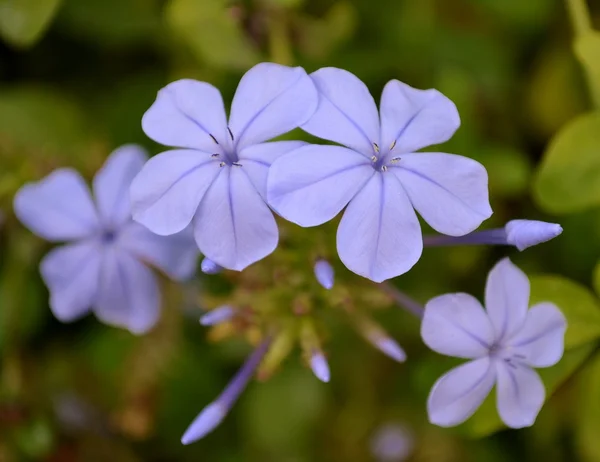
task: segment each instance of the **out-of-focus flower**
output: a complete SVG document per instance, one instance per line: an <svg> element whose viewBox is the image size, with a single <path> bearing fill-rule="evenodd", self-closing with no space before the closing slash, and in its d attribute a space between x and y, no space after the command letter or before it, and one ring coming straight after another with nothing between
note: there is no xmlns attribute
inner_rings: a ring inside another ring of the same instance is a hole
<svg viewBox="0 0 600 462"><path fill-rule="evenodd" d="M314 84L302 68L292 68L270 63L261 63L249 70L241 80L233 100L228 121L219 90L205 82L182 80L171 83L160 91L155 102L143 117L142 126L149 137L162 144L182 148L165 152L152 158L132 183L131 192L134 219L161 236L180 232L193 221L196 242L203 254L216 264L229 269L240 270L272 253L278 244L278 229L272 213L265 201L268 169L273 161L282 155L305 144L298 141L264 142L296 128L308 120L316 108L317 96Z"/></svg>
<svg viewBox="0 0 600 462"><path fill-rule="evenodd" d="M235 316L235 310L231 306L227 305L223 305L205 313L200 319L200 324L206 326L210 326L218 324L225 322L229 320Z"/></svg>
<svg viewBox="0 0 600 462"><path fill-rule="evenodd" d="M222 267L208 258L204 258L201 263L201 269L203 273L208 274L216 274L220 273L223 269Z"/></svg>
<svg viewBox="0 0 600 462"><path fill-rule="evenodd" d="M547 302L540 303L528 309L530 286L525 274L505 257L489 273L485 294L485 311L475 297L462 293L444 295L434 298L426 304L421 330L422 338L428 346L438 353L472 360L446 373L434 385L428 399L429 418L432 423L445 427L457 425L463 422L473 414L496 384L498 413L506 425L513 428L527 427L533 424L545 399L545 388L540 378L533 368L549 367L557 363L563 355L566 319L554 304Z"/></svg>
<svg viewBox="0 0 600 462"><path fill-rule="evenodd" d="M307 145L276 159L269 172L267 192L269 204L285 218L302 226L316 226L332 219L348 204L337 231L337 249L342 262L351 270L378 283L404 273L414 265L421 255L423 244L420 226L414 208L436 231L458 237L472 231L493 213L488 202L487 173L482 165L470 158L444 153L415 153L421 148L447 141L460 125L459 115L453 103L436 90L418 90L396 80L389 81L383 90L379 115L375 103L366 86L350 72L334 68L322 68L311 75L319 94L319 104L315 114L301 127L311 134L346 146Z"/></svg>
<svg viewBox="0 0 600 462"><path fill-rule="evenodd" d="M50 306L55 316L64 322L76 320L92 310L100 320L108 324L126 328L137 335L151 329L158 319L160 311L160 292L155 276L145 263L156 266L174 280L184 280L194 275L197 253L191 233L185 232L169 237L157 236L131 219L130 205L127 192L132 179L139 171L147 159L145 152L138 146L126 145L114 151L96 175L93 182L94 201L82 177L74 170L63 168L55 171L39 182L25 185L17 193L14 200L14 210L21 222L37 235L50 241L72 241L51 251L42 261L40 267L41 275L50 292Z"/></svg>
<svg viewBox="0 0 600 462"><path fill-rule="evenodd" d="M521 251L532 246L548 241L560 235L563 231L562 227L558 224L534 220L519 219L510 221L502 228L491 229L474 232L463 236L448 236L442 235L428 236L424 236L424 243L425 247L458 245L512 245Z"/></svg>
<svg viewBox="0 0 600 462"><path fill-rule="evenodd" d="M323 382L328 383L330 380L330 372L329 365L325 356L322 351L318 350L314 350L311 355L310 360L310 365L311 369L317 378Z"/></svg>
<svg viewBox="0 0 600 462"><path fill-rule="evenodd" d="M333 288L334 282L334 270L330 263L323 259L319 259L314 266L314 273L316 278L320 285L329 290Z"/></svg>
<svg viewBox="0 0 600 462"><path fill-rule="evenodd" d="M223 420L247 385L266 354L271 344L271 340L266 338L253 352L248 358L242 367L226 387L216 400L204 408L188 428L185 432L181 440L184 445L190 444L202 438L215 429Z"/></svg>
<svg viewBox="0 0 600 462"><path fill-rule="evenodd" d="M414 447L414 436L406 427L400 424L393 423L389 423L378 428L371 439L371 451L373 455L378 462L400 462L407 459L413 451Z"/></svg>

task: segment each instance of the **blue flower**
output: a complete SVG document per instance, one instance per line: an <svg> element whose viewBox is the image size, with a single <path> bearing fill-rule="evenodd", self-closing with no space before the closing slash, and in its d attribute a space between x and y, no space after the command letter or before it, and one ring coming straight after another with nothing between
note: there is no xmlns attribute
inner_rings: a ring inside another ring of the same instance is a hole
<svg viewBox="0 0 600 462"><path fill-rule="evenodd" d="M474 297L463 293L443 295L433 299L426 304L421 330L422 339L433 350L442 354L472 360L444 374L434 385L428 399L429 418L432 423L446 427L461 424L473 414L496 384L497 396L497 407L501 418L506 425L513 428L532 426L545 398L544 384L533 368L549 367L557 363L563 355L566 319L553 303L541 302L528 309L530 289L529 282L525 274L505 257L489 273L485 294L485 310Z"/></svg>
<svg viewBox="0 0 600 462"><path fill-rule="evenodd" d="M337 233L337 249L342 262L352 271L377 282L400 275L409 270L419 259L423 245L420 225L413 206L435 230L448 235L459 236L473 231L492 213L488 200L487 173L482 165L471 159L446 153L414 153L419 149L448 140L459 126L459 116L453 103L436 90L417 90L394 79L385 86L381 100L380 114L366 86L350 72L334 68L323 68L311 75L319 94L319 104L315 113L302 128L312 134L345 146L308 145L294 150L273 163L268 176L268 199L271 206L285 218L302 226L315 226L331 220L347 205Z"/></svg>
<svg viewBox="0 0 600 462"><path fill-rule="evenodd" d="M157 321L160 311L160 294L155 276L145 263L158 267L173 279L182 280L194 275L197 254L191 233L183 233L170 237L157 236L131 219L130 205L127 192L133 177L139 172L147 158L143 150L135 145L126 145L114 151L94 178L93 185L94 201L82 177L74 170L65 168L56 170L39 182L25 185L17 193L14 200L14 210L21 222L37 235L52 242L71 241L65 245L56 248L46 255L40 266L41 275L50 292L50 306L55 316L64 323L76 320L92 310L100 320L108 324L123 327L137 334L148 331Z"/></svg>
<svg viewBox="0 0 600 462"><path fill-rule="evenodd" d="M203 254L213 262L228 269L240 270L272 253L278 244L278 229L272 213L265 201L268 170L273 160L305 143L297 141L264 142L298 127L309 119L317 106L317 96L314 84L302 68L292 68L270 63L262 63L249 70L241 80L233 100L228 122L220 92L208 83L191 80L181 80L171 83L159 92L156 101L143 117L142 126L148 136L161 144L182 148L157 155L148 162L133 182L131 192L134 219L160 235L169 235L181 231L193 221L196 242Z"/></svg>

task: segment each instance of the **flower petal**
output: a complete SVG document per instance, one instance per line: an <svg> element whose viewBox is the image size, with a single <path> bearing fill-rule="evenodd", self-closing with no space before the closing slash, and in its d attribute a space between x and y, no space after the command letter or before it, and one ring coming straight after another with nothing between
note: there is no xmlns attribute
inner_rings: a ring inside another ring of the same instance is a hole
<svg viewBox="0 0 600 462"><path fill-rule="evenodd" d="M329 67L320 69L310 75L316 86L319 96L319 103L315 113L301 128L306 131L321 138L336 142L358 151L369 158L375 154L373 143L379 143L379 120L377 108L374 100L365 84L351 73L342 69Z"/></svg>
<svg viewBox="0 0 600 462"><path fill-rule="evenodd" d="M126 145L117 149L109 156L104 165L95 175L93 183L93 189L99 216L106 226L117 227L131 220L131 207L129 197L129 189L132 181L142 168L147 159L144 149L136 145Z"/></svg>
<svg viewBox="0 0 600 462"><path fill-rule="evenodd" d="M232 137L236 144L238 151L250 145L260 143L285 133L300 126L308 120L315 110L318 98L316 90L311 79L301 67L293 68L272 63L262 63L253 67L242 77L235 94L232 104L229 125Z"/></svg>
<svg viewBox="0 0 600 462"><path fill-rule="evenodd" d="M187 79L183 79L171 83L159 91L155 101L142 118L142 127L147 136L159 143L169 146L196 149L212 153L220 151L219 144L229 145L227 130L227 123L225 111L221 95L218 89L208 83Z"/></svg>
<svg viewBox="0 0 600 462"><path fill-rule="evenodd" d="M373 176L357 195L350 202L340 223L337 234L337 248L341 261L352 271L378 283L406 272L417 262L422 252L423 245L419 222L406 194L402 187L395 177L386 173L380 173Z"/></svg>
<svg viewBox="0 0 600 462"><path fill-rule="evenodd" d="M196 265L199 254L191 226L179 233L168 236L161 236L153 233L142 225L134 222L125 227L118 236L118 245L130 252L136 257L144 262L154 266L166 273L172 279L180 281L189 279L195 273Z"/></svg>
<svg viewBox="0 0 600 462"><path fill-rule="evenodd" d="M515 429L532 426L543 404L545 397L545 391L544 386L538 374L532 369L523 365L516 365L498 361L496 365L497 377L497 407L501 418L506 425Z"/></svg>
<svg viewBox="0 0 600 462"><path fill-rule="evenodd" d="M488 179L486 169L474 160L461 156L442 153L413 153L400 156L400 161L389 170L399 179L410 198L413 205L432 228L441 233L453 236L460 236L475 230L483 221L491 216L492 212L488 198Z"/></svg>
<svg viewBox="0 0 600 462"><path fill-rule="evenodd" d="M485 292L485 306L496 333L496 341L501 342L513 335L523 327L526 319L530 292L530 285L527 276L508 259L504 258L493 267L488 276Z"/></svg>
<svg viewBox="0 0 600 462"><path fill-rule="evenodd" d="M40 266L40 271L43 279L50 292L50 307L55 317L63 322L69 322L78 319L87 313L92 306L96 296L100 272L101 252L99 240L87 240L80 242L58 247L50 251L42 260Z"/></svg>
<svg viewBox="0 0 600 462"><path fill-rule="evenodd" d="M434 385L428 397L427 407L430 422L443 427L450 427L462 423L472 416L492 389L495 381L495 369L488 358L484 357L464 364L451 370L440 378Z"/></svg>
<svg viewBox="0 0 600 462"><path fill-rule="evenodd" d="M460 120L458 112L453 102L435 89L422 90L414 88L397 80L391 80L384 88L381 99L381 136L382 148L389 148L393 146L393 152L402 153L413 152L422 148L444 142L451 138L460 125Z"/></svg>
<svg viewBox="0 0 600 462"><path fill-rule="evenodd" d="M248 146L239 152L239 161L243 166L252 183L265 202L267 198L267 179L269 168L273 162L282 156L297 148L307 145L307 143L300 141L275 141Z"/></svg>
<svg viewBox="0 0 600 462"><path fill-rule="evenodd" d="M315 226L330 220L339 213L375 173L368 160L353 150L337 146L308 145L293 151L274 162L269 171L267 186L269 204L283 217L301 226Z"/></svg>
<svg viewBox="0 0 600 462"><path fill-rule="evenodd" d="M222 267L240 271L249 265L267 256L275 250L278 240L278 229L272 213L250 181L243 167L225 167L206 194L200 205L195 222L195 233L196 241L202 253Z"/></svg>
<svg viewBox="0 0 600 462"><path fill-rule="evenodd" d="M126 252L124 252L116 246L106 247L102 263L100 283L97 301L94 308L95 314L102 322L111 325L125 328L135 334L143 334L152 328L158 320L160 311L160 295L158 285L155 277L151 270Z"/></svg>
<svg viewBox="0 0 600 462"><path fill-rule="evenodd" d="M191 150L174 150L162 153L150 159L132 182L130 192L133 218L157 234L162 235L174 234L181 231L189 225L204 195L220 171L219 163L203 152Z"/></svg>
<svg viewBox="0 0 600 462"><path fill-rule="evenodd" d="M511 351L524 357L523 361L531 367L548 367L557 363L563 355L564 349L564 337L567 324L564 316L554 304L549 302L542 302L529 309L523 326L508 342Z"/></svg>
<svg viewBox="0 0 600 462"><path fill-rule="evenodd" d="M465 293L458 293L439 296L429 301L426 305L421 326L421 335L426 345L433 350L444 355L466 358L475 358L487 355L494 342L494 330L485 311L477 299Z"/></svg>
<svg viewBox="0 0 600 462"><path fill-rule="evenodd" d="M77 239L89 236L99 231L99 221L88 187L78 173L71 169L62 168L56 170L37 183L29 183L22 187L17 193L14 199L14 210L19 220L33 232L44 239L52 241L61 241Z"/></svg>

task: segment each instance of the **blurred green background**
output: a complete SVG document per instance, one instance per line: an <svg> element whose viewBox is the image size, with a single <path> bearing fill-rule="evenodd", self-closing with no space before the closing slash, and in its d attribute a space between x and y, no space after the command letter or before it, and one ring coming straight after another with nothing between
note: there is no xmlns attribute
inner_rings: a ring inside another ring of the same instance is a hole
<svg viewBox="0 0 600 462"><path fill-rule="evenodd" d="M213 462L437 461L600 461L600 301L600 270L593 271L600 257L600 37L589 29L582 0L570 0L572 15L560 0L0 0L0 461L209 461ZM161 149L142 134L140 119L162 85L184 76L216 84L229 102L241 75L260 60L302 66L310 72L327 65L345 68L367 82L377 100L385 82L394 77L420 88L436 87L457 103L463 125L443 150L476 158L488 168L493 216L483 227L499 227L512 218L542 219L561 223L565 231L558 239L520 253L511 248L429 248L412 271L393 282L421 302L440 293L466 291L482 298L486 272L504 254L532 276L533 299L556 301L569 319L565 356L560 364L542 372L549 398L533 429L503 431L490 399L470 422L456 429L439 429L427 423L425 401L433 381L456 362L427 351L420 339L418 321L390 304L375 287L343 268L334 252L335 223L315 229L302 229L280 221L282 244L278 252L241 274L202 276L181 287L164 280L162 323L144 338L101 325L91 316L67 326L52 318L37 263L50 247L21 226L12 214L12 196L24 182L38 180L59 166L73 166L90 179L112 149L124 143L140 143L156 154ZM222 426L202 441L185 448L178 440L189 423L220 391L244 359L261 325L289 326L290 338L302 318L314 320L322 336L333 374L329 386L317 382L288 338L279 341L280 354L258 384L253 382ZM353 311L375 318L407 350L409 361L401 366L371 348L353 329ZM203 309L229 301L252 310L257 321L206 331L196 322ZM327 256L338 271L336 290L326 294L313 282L311 268L315 255ZM378 436L389 423L403 427L404 451L384 457ZM600 23L600 2L589 1L590 15ZM294 310L301 303L309 312Z"/></svg>

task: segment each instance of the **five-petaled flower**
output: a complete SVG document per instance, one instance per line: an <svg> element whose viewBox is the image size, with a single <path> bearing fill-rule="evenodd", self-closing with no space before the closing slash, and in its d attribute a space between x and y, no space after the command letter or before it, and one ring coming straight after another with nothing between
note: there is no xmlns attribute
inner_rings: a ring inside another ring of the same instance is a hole
<svg viewBox="0 0 600 462"><path fill-rule="evenodd" d="M501 418L507 426L514 428L528 427L533 424L545 398L545 388L540 378L533 368L549 367L557 363L563 355L566 319L554 304L547 302L539 303L528 309L530 286L525 274L505 257L489 273L485 294L486 311L474 297L463 293L443 295L435 298L427 303L421 329L422 338L429 347L439 353L472 360L448 372L435 383L429 396L428 407L429 418L432 423L445 427L461 424L473 414L496 384L497 406Z"/></svg>
<svg viewBox="0 0 600 462"><path fill-rule="evenodd" d="M348 205L337 231L337 249L342 261L351 271L378 282L403 274L415 264L421 255L423 244L419 222L413 206L436 231L457 237L473 231L492 213L488 200L486 168L474 160L457 155L442 153L415 153L418 149L449 140L460 124L458 113L453 103L436 90L418 90L396 80L390 81L383 90L379 116L375 102L364 84L350 72L334 68L322 68L311 75L319 93L319 103L315 113L301 128L314 135L346 146L308 145L295 150L275 161L270 170L268 180L268 200L270 205L285 218L302 226L315 226L330 220Z"/></svg>
<svg viewBox="0 0 600 462"><path fill-rule="evenodd" d="M270 63L261 63L249 70L242 78L232 102L231 112L228 121L219 91L210 84L192 80L181 80L171 83L159 92L156 101L143 117L143 129L149 137L162 144L182 148L157 155L148 162L133 182L131 192L134 219L161 236L180 232L194 220L194 232L198 247L212 262L229 269L240 270L274 252L278 241L278 229L273 215L266 202L266 186L268 169L276 158L304 144L298 141L264 142L296 128L308 120L317 106L317 93L312 81L301 67L292 68Z"/></svg>
<svg viewBox="0 0 600 462"><path fill-rule="evenodd" d="M82 177L75 170L64 168L56 170L39 182L25 185L18 192L14 200L14 210L19 220L37 235L53 242L72 241L47 253L40 266L41 275L50 292L50 306L55 316L63 322L70 322L81 317L91 310L105 323L126 328L135 333L145 333L156 323L160 312L160 297L158 284L153 273L144 263L153 264L175 280L183 280L193 275L198 254L191 233L184 232L170 237L158 236L132 220L128 192L132 178L139 172L147 158L143 150L135 145L126 145L114 151L93 180L94 201Z"/></svg>

